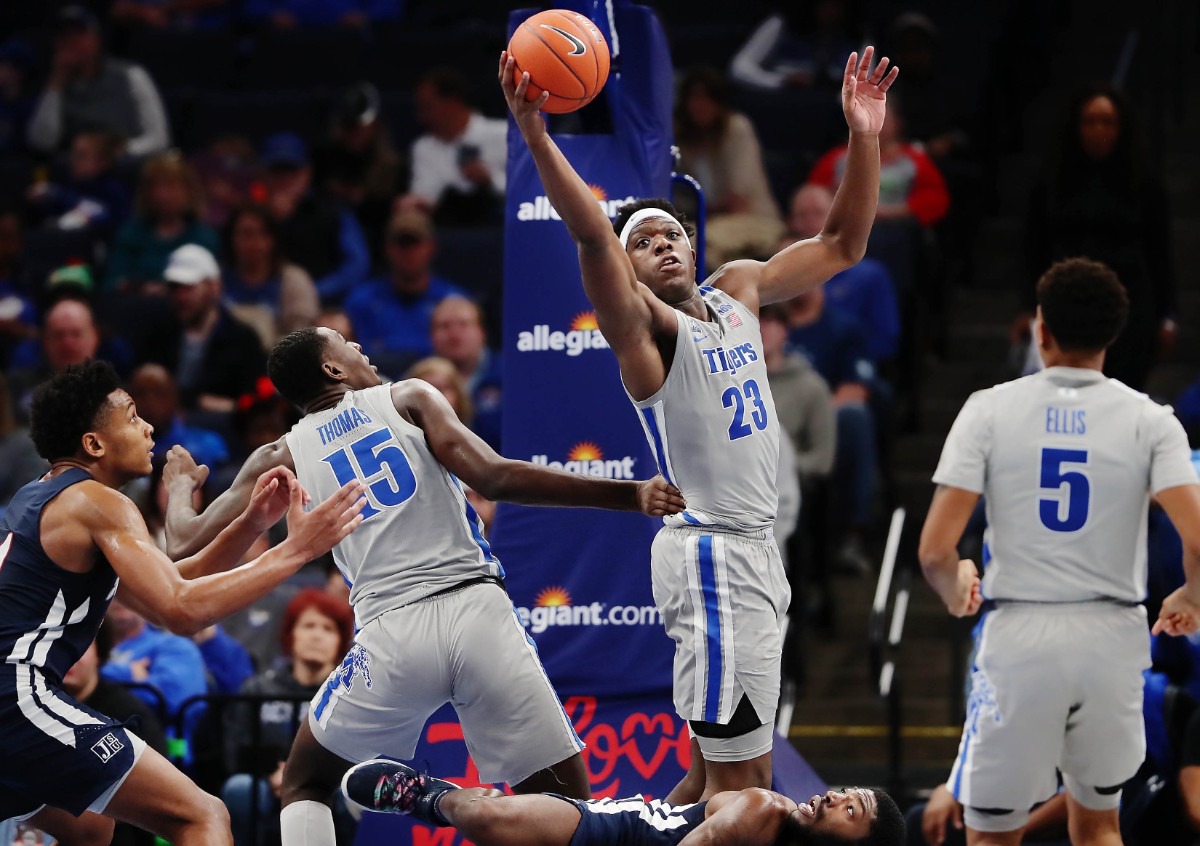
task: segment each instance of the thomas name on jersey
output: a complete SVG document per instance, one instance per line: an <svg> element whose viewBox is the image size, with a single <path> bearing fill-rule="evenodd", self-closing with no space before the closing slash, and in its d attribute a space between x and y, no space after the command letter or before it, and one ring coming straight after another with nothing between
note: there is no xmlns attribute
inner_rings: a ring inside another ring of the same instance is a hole
<svg viewBox="0 0 1200 846"><path fill-rule="evenodd" d="M1085 409L1071 409L1052 407L1046 407L1046 433L1051 434L1082 435L1086 434Z"/></svg>
<svg viewBox="0 0 1200 846"><path fill-rule="evenodd" d="M334 439L344 436L362 425L373 423L372 418L357 408L351 407L337 415L328 422L315 427L323 445L327 444Z"/></svg>
<svg viewBox="0 0 1200 846"><path fill-rule="evenodd" d="M750 363L758 361L759 356L752 342L747 342L730 349L721 347L701 349L710 375L716 375L726 372L733 374Z"/></svg>

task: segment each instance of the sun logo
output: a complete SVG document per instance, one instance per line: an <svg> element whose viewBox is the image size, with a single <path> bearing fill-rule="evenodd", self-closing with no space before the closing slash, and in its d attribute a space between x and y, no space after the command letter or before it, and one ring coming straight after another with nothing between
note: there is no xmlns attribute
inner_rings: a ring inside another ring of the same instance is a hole
<svg viewBox="0 0 1200 846"><path fill-rule="evenodd" d="M596 316L593 311L586 311L578 314L574 317L570 325L570 329L574 331L589 331L598 329L598 324Z"/></svg>
<svg viewBox="0 0 1200 846"><path fill-rule="evenodd" d="M588 187L595 199L602 202L607 200L608 196L606 190L601 186L594 184L589 184Z"/></svg>
<svg viewBox="0 0 1200 846"><path fill-rule="evenodd" d="M559 606L567 606L571 605L571 598L566 589L560 586L552 586L543 589L537 596L535 600L535 604L542 607Z"/></svg>
<svg viewBox="0 0 1200 846"><path fill-rule="evenodd" d="M568 454L568 461L591 461L603 459L603 454L599 446L593 442L584 441L578 444L573 447Z"/></svg>

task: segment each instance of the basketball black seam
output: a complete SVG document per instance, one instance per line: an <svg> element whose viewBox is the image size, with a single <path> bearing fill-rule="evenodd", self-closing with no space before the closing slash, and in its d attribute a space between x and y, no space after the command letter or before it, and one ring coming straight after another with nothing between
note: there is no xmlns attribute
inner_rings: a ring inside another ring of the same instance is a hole
<svg viewBox="0 0 1200 846"><path fill-rule="evenodd" d="M569 64L562 59L546 39L545 39L533 28L528 26L528 24L522 23L522 26L529 30L536 39L549 49L551 53L580 84L586 93L589 88ZM580 97L568 97L552 93L552 95L563 100L583 101L588 99L588 96Z"/></svg>

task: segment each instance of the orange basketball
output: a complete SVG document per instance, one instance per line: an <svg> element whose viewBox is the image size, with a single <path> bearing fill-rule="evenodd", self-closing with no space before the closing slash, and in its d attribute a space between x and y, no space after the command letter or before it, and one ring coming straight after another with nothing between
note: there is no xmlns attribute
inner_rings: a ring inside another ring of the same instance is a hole
<svg viewBox="0 0 1200 846"><path fill-rule="evenodd" d="M551 113L565 113L579 109L591 101L600 91L607 79L610 63L609 48L602 34L589 18L572 10L546 10L530 17L518 26L508 45L508 51L515 61L515 80L518 84L524 71L531 75L526 99L533 101L546 89L551 95L542 110Z"/></svg>

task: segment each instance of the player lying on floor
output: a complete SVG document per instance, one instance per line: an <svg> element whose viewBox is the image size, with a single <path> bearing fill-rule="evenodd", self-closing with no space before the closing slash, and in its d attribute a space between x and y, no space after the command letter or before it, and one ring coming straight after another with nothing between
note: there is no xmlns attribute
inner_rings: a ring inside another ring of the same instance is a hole
<svg viewBox="0 0 1200 846"><path fill-rule="evenodd" d="M454 827L475 846L677 846L831 846L835 844L861 844L865 846L901 846L905 838L905 822L894 800L883 791L858 788L827 792L801 804L779 793L759 788L720 792L705 802L678 806L637 796L623 799L573 800L552 793L509 795L492 788L459 788L452 783L421 774L401 762L377 758L351 767L341 784L349 802L366 810L410 815L428 825Z"/></svg>

